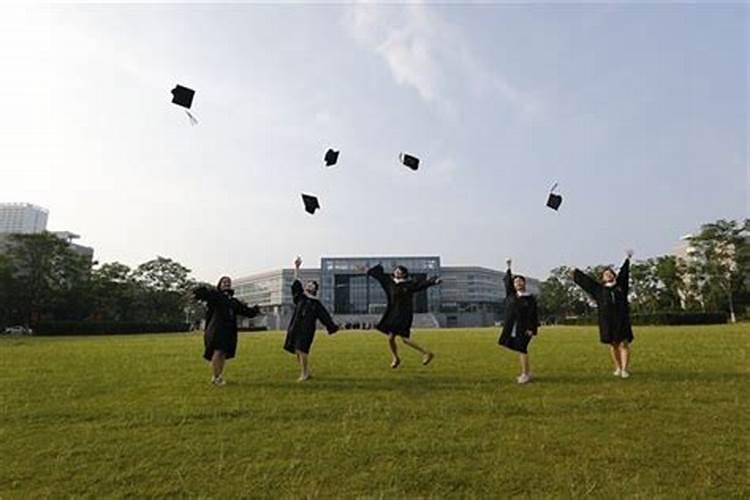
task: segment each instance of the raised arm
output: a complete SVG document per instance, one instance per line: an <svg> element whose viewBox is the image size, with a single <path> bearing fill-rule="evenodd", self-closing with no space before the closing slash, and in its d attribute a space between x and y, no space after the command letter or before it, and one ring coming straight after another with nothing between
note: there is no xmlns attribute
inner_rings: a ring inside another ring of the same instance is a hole
<svg viewBox="0 0 750 500"><path fill-rule="evenodd" d="M507 268L503 280L506 294L506 298L515 295L515 289L513 286L513 277L511 269L511 259L506 259Z"/></svg>
<svg viewBox="0 0 750 500"><path fill-rule="evenodd" d="M385 273L381 264L379 264L367 270L367 275L372 277L381 284L384 290L388 293L391 279Z"/></svg>
<svg viewBox="0 0 750 500"><path fill-rule="evenodd" d="M618 273L616 280L617 285L624 291L627 296L629 289L629 279L630 257L630 253L626 258Z"/></svg>
<svg viewBox="0 0 750 500"><path fill-rule="evenodd" d="M598 292L602 286L592 278L578 269L575 269L573 273L573 279L576 284L578 284L581 288L594 297L596 297Z"/></svg>
<svg viewBox="0 0 750 500"><path fill-rule="evenodd" d="M294 262L294 280L291 286L291 291L294 304L298 303L303 297L304 293L304 288L299 278L299 269L302 264L302 260L301 256L297 256Z"/></svg>
<svg viewBox="0 0 750 500"><path fill-rule="evenodd" d="M316 315L317 319L321 321L326 328L329 334L332 334L339 330L339 326L335 323L326 309L319 301L315 301L316 305Z"/></svg>

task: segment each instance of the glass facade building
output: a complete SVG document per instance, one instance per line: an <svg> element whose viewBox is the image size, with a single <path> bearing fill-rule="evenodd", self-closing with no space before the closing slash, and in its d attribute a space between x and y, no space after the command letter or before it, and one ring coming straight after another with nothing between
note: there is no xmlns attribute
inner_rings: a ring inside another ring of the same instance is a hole
<svg viewBox="0 0 750 500"><path fill-rule="evenodd" d="M334 314L354 315L359 314L379 314L384 311L387 303L385 294L380 284L366 274L368 269L378 264L382 265L386 273L392 273L396 266L403 265L408 269L412 279L423 279L440 273L440 257L363 257L361 258L322 258L321 263L321 301ZM432 287L415 295L415 313L439 312L440 304L440 287Z"/></svg>
<svg viewBox="0 0 750 500"><path fill-rule="evenodd" d="M372 256L368 257L322 257L319 269L302 269L299 276L303 281L314 280L320 283L319 298L336 320L342 323L374 324L386 308L386 297L379 283L365 273L379 263L389 275L399 265L405 266L414 280L436 275L442 278L442 284L417 293L414 299L415 327L470 327L495 325L502 319L504 298L503 272L478 266L460 267L442 266L439 256L385 257ZM235 279L234 284L237 297L251 305L259 304L264 314L243 325L276 330L286 328L293 312L291 289L294 273L292 269L281 269L273 271ZM539 294L539 281L527 277L527 286L532 293Z"/></svg>

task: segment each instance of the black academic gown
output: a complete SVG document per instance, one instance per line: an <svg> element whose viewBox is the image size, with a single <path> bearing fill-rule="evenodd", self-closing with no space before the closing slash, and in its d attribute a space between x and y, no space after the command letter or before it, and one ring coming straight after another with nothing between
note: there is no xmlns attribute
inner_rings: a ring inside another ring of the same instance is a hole
<svg viewBox="0 0 750 500"><path fill-rule="evenodd" d="M397 284L389 275L385 274L382 265L378 265L368 270L367 274L377 280L383 288L387 297L387 307L381 319L375 328L385 334L394 334L402 337L409 338L414 315L413 304L413 297L415 293L435 285L437 278L430 278L423 280L406 280Z"/></svg>
<svg viewBox="0 0 750 500"><path fill-rule="evenodd" d="M598 308L598 317L600 341L607 344L618 343L625 341L632 342L634 338L630 318L628 298L629 284L629 274L630 260L626 259L619 272L614 286L608 287L598 282L578 269L574 270L574 281L589 294L596 301Z"/></svg>
<svg viewBox="0 0 750 500"><path fill-rule="evenodd" d="M236 353L238 336L237 329L237 314L250 318L257 316L260 311L258 306L249 307L234 297L232 290L222 291L215 288L199 287L193 292L196 299L207 303L206 324L204 335L204 357L207 361L212 359L214 351L223 351L227 360L233 358Z"/></svg>
<svg viewBox="0 0 750 500"><path fill-rule="evenodd" d="M305 294L302 283L295 279L291 287L293 299L295 306L293 314L289 324L283 348L293 354L298 350L304 353L308 354L314 339L317 321L323 323L329 334L335 333L339 328L334 322L328 312L318 299Z"/></svg>
<svg viewBox="0 0 750 500"><path fill-rule="evenodd" d="M514 351L526 354L528 345L532 338L538 331L538 318L536 298L532 294L518 295L513 285L513 276L509 268L504 276L504 283L506 292L505 305L505 317L501 334L498 340L498 344ZM530 336L527 332L531 332Z"/></svg>

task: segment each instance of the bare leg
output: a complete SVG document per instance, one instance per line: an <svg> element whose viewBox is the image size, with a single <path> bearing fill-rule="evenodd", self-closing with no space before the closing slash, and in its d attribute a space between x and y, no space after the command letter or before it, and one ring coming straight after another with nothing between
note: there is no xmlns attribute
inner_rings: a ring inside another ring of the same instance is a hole
<svg viewBox="0 0 750 500"><path fill-rule="evenodd" d="M520 355L521 375L529 375L530 373L530 366L528 354L525 354L521 353Z"/></svg>
<svg viewBox="0 0 750 500"><path fill-rule="evenodd" d="M308 380L310 376L308 364L308 354L298 350L296 353L300 362L301 374L298 380L300 382Z"/></svg>
<svg viewBox="0 0 750 500"><path fill-rule="evenodd" d="M433 353L420 346L420 345L408 338L402 337L403 343L416 350L423 354L423 359L422 361L425 366L430 363L434 356Z"/></svg>
<svg viewBox="0 0 750 500"><path fill-rule="evenodd" d="M398 355L398 351L396 341L396 336L393 334L389 334L388 341L390 352L392 356L392 360L391 367L396 369L400 363L400 359Z"/></svg>
<svg viewBox="0 0 750 500"><path fill-rule="evenodd" d="M621 369L626 372L629 364L629 359L630 355L629 350L629 345L627 341L623 341L618 345L621 364Z"/></svg>
<svg viewBox="0 0 750 500"><path fill-rule="evenodd" d="M619 350L617 345L613 343L614 344L610 344L610 352L616 371L621 371L622 367L619 354Z"/></svg>
<svg viewBox="0 0 750 500"><path fill-rule="evenodd" d="M225 363L225 353L222 351L215 350L213 354L211 362L213 374L213 378L220 378L223 374Z"/></svg>

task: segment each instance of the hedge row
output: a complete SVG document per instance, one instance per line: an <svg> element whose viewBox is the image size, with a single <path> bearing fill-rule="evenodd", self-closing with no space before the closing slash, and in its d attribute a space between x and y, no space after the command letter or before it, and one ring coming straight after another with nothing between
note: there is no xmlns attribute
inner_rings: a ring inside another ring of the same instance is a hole
<svg viewBox="0 0 750 500"><path fill-rule="evenodd" d="M46 321L36 323L31 325L34 335L53 336L58 335L85 335L108 334L129 334L152 333L185 332L190 330L190 325L186 323L155 323L133 322L103 322L81 321Z"/></svg>
<svg viewBox="0 0 750 500"><path fill-rule="evenodd" d="M724 324L728 322L728 314L724 312L658 312L656 313L643 313L631 315L631 323L634 325L693 325L716 324ZM597 316L584 316L576 318L567 318L560 321L559 324L568 325L594 325L598 323Z"/></svg>

